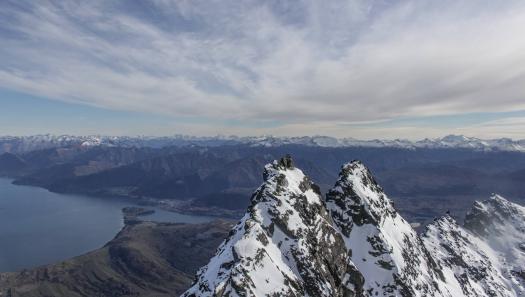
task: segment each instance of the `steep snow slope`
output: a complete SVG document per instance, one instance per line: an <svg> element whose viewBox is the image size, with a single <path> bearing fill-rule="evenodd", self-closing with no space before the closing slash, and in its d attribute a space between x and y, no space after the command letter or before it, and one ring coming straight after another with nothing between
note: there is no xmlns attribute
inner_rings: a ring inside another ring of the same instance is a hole
<svg viewBox="0 0 525 297"><path fill-rule="evenodd" d="M465 228L475 234L485 242L486 242L497 261L496 265L504 277L509 280L508 284L516 294L525 295L525 207L513 203L498 195L494 195L489 199L482 202L476 202L471 210L467 215L465 221Z"/></svg>
<svg viewBox="0 0 525 297"><path fill-rule="evenodd" d="M328 193L325 200L321 199L318 188L298 169L294 167L290 158L285 158L265 166L264 183L254 194L248 212L232 231L210 262L198 272L196 283L182 296L360 296L417 297L421 296L452 297L504 297L525 296L525 208L512 203L497 195L486 201L476 202L461 226L449 215L436 219L420 237L397 212L388 198L364 165L358 161L345 164L335 185Z"/></svg>
<svg viewBox="0 0 525 297"><path fill-rule="evenodd" d="M525 208L510 202L495 194L488 200L481 202L476 202L466 218L464 227L459 226L452 218L446 216L429 225L423 236L423 240L433 256L442 267L449 287L454 287L461 290L464 296L525 296Z"/></svg>
<svg viewBox="0 0 525 297"><path fill-rule="evenodd" d="M216 254L207 265L198 272L197 282L182 296L362 296L362 277L350 261L342 238L333 227L318 190L300 170L294 167L290 158L285 158L265 166L264 183L252 196L252 204L246 214L219 248Z"/></svg>
<svg viewBox="0 0 525 297"><path fill-rule="evenodd" d="M405 220L397 213L392 204L377 184L367 168L361 162L356 161L343 165L339 179L327 195L327 205L336 226L344 236L347 247L352 250L351 258L365 279L365 290L372 296L441 296L440 285L442 281L441 272L428 253L417 234Z"/></svg>
<svg viewBox="0 0 525 297"><path fill-rule="evenodd" d="M454 292L453 296L474 296L479 297L484 296L503 297L518 296L510 288L507 280L500 270L498 256L485 242L464 228L458 225L454 219L449 216L445 216L437 220L429 226L423 236L423 240L428 249L437 262L442 268L446 281L448 289L452 292Z"/></svg>

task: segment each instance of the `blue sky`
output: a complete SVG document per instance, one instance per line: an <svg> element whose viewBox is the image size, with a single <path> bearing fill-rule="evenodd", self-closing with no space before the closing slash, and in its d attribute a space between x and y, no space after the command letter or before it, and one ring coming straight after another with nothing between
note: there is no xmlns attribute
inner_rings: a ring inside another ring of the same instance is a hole
<svg viewBox="0 0 525 297"><path fill-rule="evenodd" d="M225 134L248 135L326 135L362 138L410 138L437 137L452 133L487 138L500 137L525 138L525 40L521 31L525 26L525 3L521 1L417 1L413 0L399 1L212 1L155 0L143 1L6 1L0 3L0 135L48 133L131 135L164 135L179 134L208 135Z"/></svg>
<svg viewBox="0 0 525 297"><path fill-rule="evenodd" d="M106 133L110 135L138 135L151 133L151 128L155 131L164 131L158 134L170 133L165 127L175 125L176 121L169 117L136 112L119 111L93 107L88 105L73 104L16 92L0 90L2 110L0 120L1 131L6 134L17 135L28 135L52 133L61 134L95 134Z"/></svg>

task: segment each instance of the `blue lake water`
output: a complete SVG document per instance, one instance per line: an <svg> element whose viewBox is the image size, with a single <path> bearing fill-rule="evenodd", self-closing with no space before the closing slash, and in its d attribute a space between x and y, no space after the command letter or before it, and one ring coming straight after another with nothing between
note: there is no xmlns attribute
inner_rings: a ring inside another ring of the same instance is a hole
<svg viewBox="0 0 525 297"><path fill-rule="evenodd" d="M0 178L0 272L9 271L15 271L55 262L79 255L100 247L113 238L123 226L122 208L128 206L135 206L132 202L120 200L88 197L52 193L44 189L36 187L12 185L9 179ZM213 220L209 217L187 215L155 209L156 213L143 219L167 222L200 223Z"/></svg>

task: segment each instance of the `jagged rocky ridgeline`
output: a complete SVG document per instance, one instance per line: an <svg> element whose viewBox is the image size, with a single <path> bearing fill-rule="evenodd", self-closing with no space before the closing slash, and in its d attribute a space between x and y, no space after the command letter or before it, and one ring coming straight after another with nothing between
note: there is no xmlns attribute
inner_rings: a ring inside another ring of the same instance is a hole
<svg viewBox="0 0 525 297"><path fill-rule="evenodd" d="M421 236L400 216L366 167L358 161L345 164L334 186L323 199L318 189L293 163L289 156L265 166L264 183L252 195L252 202L246 214L230 233L208 264L199 270L194 284L183 296L368 296L519 296L525 294L525 208L510 202L496 195L484 202L477 202L461 227L448 215L436 220Z"/></svg>

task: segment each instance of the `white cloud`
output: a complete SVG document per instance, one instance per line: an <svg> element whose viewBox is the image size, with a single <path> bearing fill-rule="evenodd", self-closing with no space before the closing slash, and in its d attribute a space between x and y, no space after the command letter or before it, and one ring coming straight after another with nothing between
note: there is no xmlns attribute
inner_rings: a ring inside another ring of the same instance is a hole
<svg viewBox="0 0 525 297"><path fill-rule="evenodd" d="M462 133L478 137L489 138L495 138L504 137L516 139L523 139L524 135L525 127L525 117L511 117L509 118L496 120L476 125L474 125L458 129L458 134Z"/></svg>
<svg viewBox="0 0 525 297"><path fill-rule="evenodd" d="M0 86L55 99L119 110L129 110L217 120L264 121L284 121L284 126L276 128L219 127L229 132L244 131L283 134L329 134L343 136L353 133L394 133L399 136L414 135L410 127L352 131L340 124L359 121L378 121L404 116L418 116L525 109L525 39L521 37L525 22L525 7L521 1L401 1L395 4L364 1L338 1L321 4L317 1L288 2L232 1L164 1L152 1L143 9L113 6L105 2L67 3L61 5L39 1L22 8L8 3L0 4L2 15L10 15L0 22L1 41Z"/></svg>

